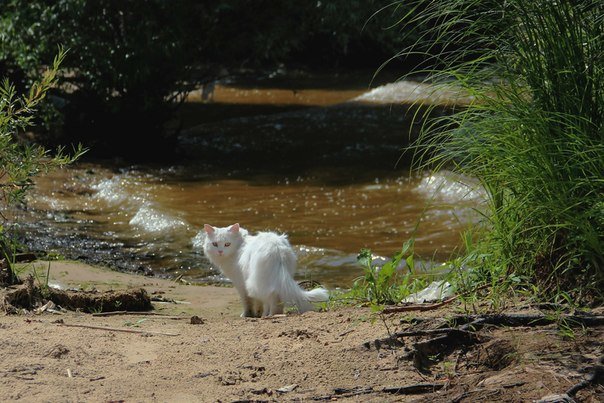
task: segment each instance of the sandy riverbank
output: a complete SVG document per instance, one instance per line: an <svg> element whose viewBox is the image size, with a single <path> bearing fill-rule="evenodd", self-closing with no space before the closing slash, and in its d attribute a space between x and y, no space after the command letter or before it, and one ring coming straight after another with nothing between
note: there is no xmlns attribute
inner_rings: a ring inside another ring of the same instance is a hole
<svg viewBox="0 0 604 403"><path fill-rule="evenodd" d="M67 287L96 288L101 291L143 287L149 294L184 303L154 302L154 312L166 316L137 314L101 317L83 313L0 315L0 395L3 401L76 401L175 402L327 400L359 401L529 401L565 391L585 377L582 368L587 368L603 354L604 327L576 331L574 340L563 339L555 326L491 328L481 331L479 343L454 351L422 374L406 356L417 338L404 338L404 345L375 347L373 341L401 329L434 327L433 318L445 318L463 311L461 306L451 305L439 310L378 315L367 308L335 308L326 312L311 312L267 319L244 319L239 317L240 309L237 295L232 288L179 284L172 281L116 272L76 262L51 262L50 280ZM602 385L585 388L577 395L580 401L601 401L604 391ZM436 385L412 394L393 393L397 388L419 384ZM65 325L78 325L150 332L131 333ZM200 316L203 324L191 324L191 316ZM40 272L48 270L48 262L39 262ZM408 324L411 317L420 319L417 325Z"/></svg>

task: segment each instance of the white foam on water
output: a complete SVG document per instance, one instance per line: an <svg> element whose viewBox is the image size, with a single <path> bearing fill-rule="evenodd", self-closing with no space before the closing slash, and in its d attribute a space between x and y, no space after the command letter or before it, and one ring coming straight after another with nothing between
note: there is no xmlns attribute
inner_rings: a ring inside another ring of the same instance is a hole
<svg viewBox="0 0 604 403"><path fill-rule="evenodd" d="M426 86L420 83L411 81L398 81L400 82L391 83L377 87L368 92L354 98L353 101L369 102L376 103L396 103L413 101L420 96L425 96L427 91Z"/></svg>
<svg viewBox="0 0 604 403"><path fill-rule="evenodd" d="M391 104L412 103L417 102L431 104L469 103L474 98L468 94L464 94L462 90L455 87L452 83L448 83L441 85L431 84L408 80L401 80L396 82L383 85L373 89L352 99L352 101L368 103L387 104Z"/></svg>
<svg viewBox="0 0 604 403"><path fill-rule="evenodd" d="M467 179L448 171L442 171L437 173L428 174L421 179L420 183L416 186L415 190L428 198L435 197L443 201L449 202L472 201L476 201L484 198L484 194L478 185Z"/></svg>
<svg viewBox="0 0 604 403"><path fill-rule="evenodd" d="M70 206L66 201L55 198L53 192L53 196L47 195L43 195L37 196L28 200L28 205L39 209L43 209L48 211L48 216L50 217L54 216L54 213L62 211L69 210Z"/></svg>
<svg viewBox="0 0 604 403"><path fill-rule="evenodd" d="M92 186L92 188L97 191L94 196L97 199L103 200L112 206L116 206L133 202L139 204L143 198L130 194L127 190L130 184L127 178L121 175L117 175L111 178L103 180L97 184Z"/></svg>
<svg viewBox="0 0 604 403"><path fill-rule="evenodd" d="M303 245L294 245L293 247L296 251L296 253L300 255L315 254L321 254L325 253L326 249L318 247L309 246Z"/></svg>
<svg viewBox="0 0 604 403"><path fill-rule="evenodd" d="M182 220L167 213L163 212L156 208L150 202L145 202L138 210L129 222L130 225L140 228L147 232L156 233L172 231L180 229L184 229L187 227L186 223Z"/></svg>
<svg viewBox="0 0 604 403"><path fill-rule="evenodd" d="M151 187L134 176L126 174L120 174L107 179L102 180L92 187L96 192L94 198L103 202L111 209L119 209L121 216L130 217L128 224L140 231L156 235L158 233L172 232L178 230L183 230L188 228L187 223L175 215L165 211L153 200L153 196L148 191Z"/></svg>

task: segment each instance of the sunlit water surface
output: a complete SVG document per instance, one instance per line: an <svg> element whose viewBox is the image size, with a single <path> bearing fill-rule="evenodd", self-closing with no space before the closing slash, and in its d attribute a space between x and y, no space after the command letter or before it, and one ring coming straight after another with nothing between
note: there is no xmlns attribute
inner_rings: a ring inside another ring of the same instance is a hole
<svg viewBox="0 0 604 403"><path fill-rule="evenodd" d="M19 212L20 229L26 242L32 249L110 265L120 269L199 282L224 281L218 271L211 267L201 250L199 233L204 223L225 226L238 222L251 232L266 230L287 233L299 259L298 279L312 279L331 287L348 287L363 272L355 260L361 248L370 248L378 261L390 258L410 237L415 239L418 258L428 266L448 260L460 245L460 232L477 216L474 212L482 196L470 181L447 172L412 175L397 164L408 118L399 110L392 110L393 103L418 101L422 97L431 102L441 102L423 86L402 81L368 91L239 89L216 87L215 100L199 110L221 112L228 106L228 113L249 113L247 105L232 107L240 104L273 103L274 109L264 109L252 118L231 118L191 128L191 136L182 139L184 145L194 151L189 162L167 166L136 166L109 164L81 164L40 177L28 200L28 208ZM245 162L229 169L229 157L234 161L251 156L258 169L246 169ZM304 104L304 109L283 111L283 105ZM211 158L223 160L218 165Z"/></svg>
<svg viewBox="0 0 604 403"><path fill-rule="evenodd" d="M200 167L130 168L117 172L99 166L90 165L56 172L41 178L28 204L30 210L18 213L32 233L38 232L47 244L38 246L74 257L96 256L96 260L112 264L129 259L136 264L128 269L149 268L156 274L174 277L181 275L188 280L198 282L220 280L217 271L212 269L201 251L199 234L204 223L225 226L238 222L250 231L268 230L287 233L299 257L298 278L315 280L330 286L348 286L361 272L355 258L362 248L369 248L376 256L391 257L410 236L416 239L416 253L426 261L441 262L449 258L459 244L459 234L472 219L479 194L448 173L380 178L353 183L331 184L325 178L334 173L324 172L304 177L259 176L238 178L236 173L214 177Z"/></svg>

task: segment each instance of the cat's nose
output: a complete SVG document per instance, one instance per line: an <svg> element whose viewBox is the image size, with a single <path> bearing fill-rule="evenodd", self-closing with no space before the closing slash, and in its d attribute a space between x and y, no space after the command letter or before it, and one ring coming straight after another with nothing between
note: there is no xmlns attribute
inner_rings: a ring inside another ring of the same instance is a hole
<svg viewBox="0 0 604 403"><path fill-rule="evenodd" d="M221 251L220 249L218 252L219 255L222 255L223 253L222 249Z"/></svg>

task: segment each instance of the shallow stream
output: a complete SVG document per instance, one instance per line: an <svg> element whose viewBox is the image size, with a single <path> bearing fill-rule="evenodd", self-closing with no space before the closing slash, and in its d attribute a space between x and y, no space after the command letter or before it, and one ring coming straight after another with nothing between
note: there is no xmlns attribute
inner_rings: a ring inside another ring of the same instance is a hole
<svg viewBox="0 0 604 403"><path fill-rule="evenodd" d="M204 257L199 247L197 235L205 223L224 226L237 222L250 231L269 230L286 232L299 257L298 278L316 280L329 287L348 287L362 272L355 259L361 248L370 248L378 260L390 258L410 236L416 239L416 253L428 266L448 259L459 245L459 234L472 219L481 195L466 180L446 172L410 174L406 157L401 158L402 145L408 140L411 123L402 104L433 96L416 83L402 82L398 87L384 86L370 90L359 88L277 90L266 85L250 88L231 83L216 86L211 100L191 97L185 108L190 123L179 140L187 158L168 165L133 165L116 162L86 162L40 177L25 210L18 212L26 243L33 249L110 265L122 269L175 278L179 276L191 282L210 282L223 280ZM203 111L202 125L193 118L198 109ZM249 105L262 105L262 110L254 109Z"/></svg>

